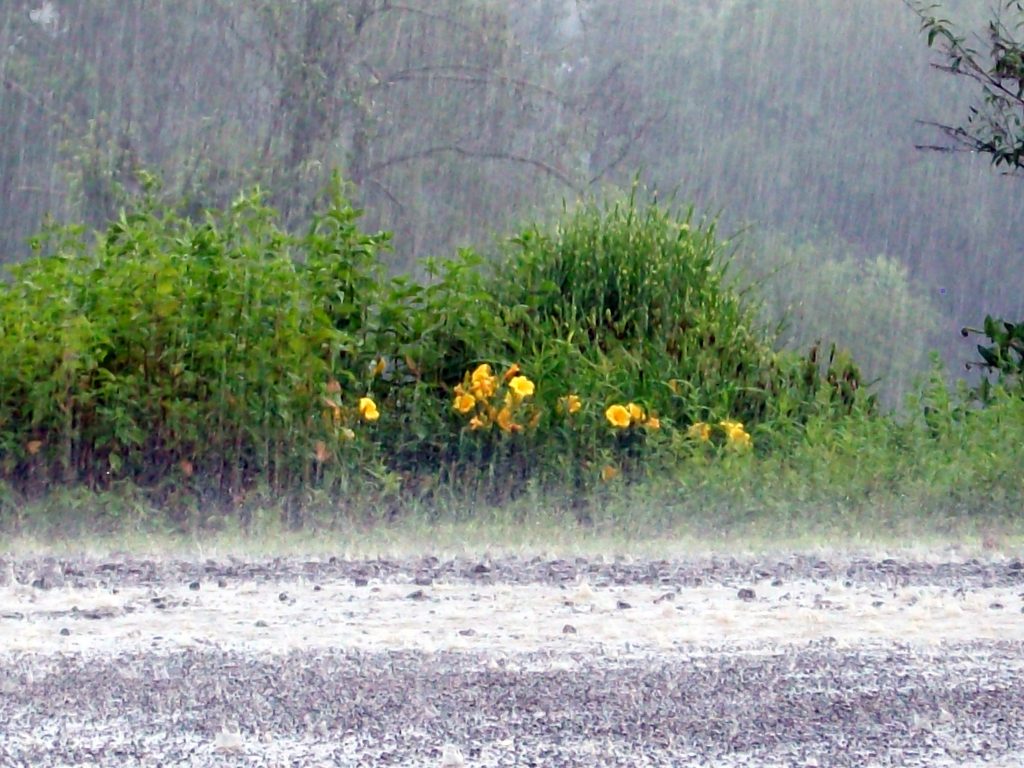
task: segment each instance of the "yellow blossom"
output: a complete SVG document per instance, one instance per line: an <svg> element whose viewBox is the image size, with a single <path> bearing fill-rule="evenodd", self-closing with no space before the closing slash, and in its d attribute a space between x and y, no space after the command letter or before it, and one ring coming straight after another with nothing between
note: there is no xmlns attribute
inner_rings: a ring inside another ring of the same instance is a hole
<svg viewBox="0 0 1024 768"><path fill-rule="evenodd" d="M571 394L566 397L566 409L569 414L574 414L580 411L582 407L582 403L578 395Z"/></svg>
<svg viewBox="0 0 1024 768"><path fill-rule="evenodd" d="M470 429L473 430L484 428L488 425L486 421L479 416L475 416L470 419L469 424Z"/></svg>
<svg viewBox="0 0 1024 768"><path fill-rule="evenodd" d="M511 410L507 407L500 409L497 415L496 421L502 430L509 433L522 431L522 426L513 421Z"/></svg>
<svg viewBox="0 0 1024 768"><path fill-rule="evenodd" d="M380 356L377 360L371 372L371 376L375 377L383 374L386 369L386 362L384 358Z"/></svg>
<svg viewBox="0 0 1024 768"><path fill-rule="evenodd" d="M474 407L476 403L476 399L473 394L465 393L459 393L454 400L454 408L461 413L465 414L471 411Z"/></svg>
<svg viewBox="0 0 1024 768"><path fill-rule="evenodd" d="M608 482L616 477L619 473L618 469L609 465L607 465L601 469L601 478L603 482Z"/></svg>
<svg viewBox="0 0 1024 768"><path fill-rule="evenodd" d="M372 399L368 397L362 397L359 401L358 409L361 417L366 421L371 422L375 421L379 419L379 413L376 405Z"/></svg>
<svg viewBox="0 0 1024 768"><path fill-rule="evenodd" d="M497 386L497 381L489 364L483 363L474 370L471 375L471 392L479 399L489 399L494 393Z"/></svg>
<svg viewBox="0 0 1024 768"><path fill-rule="evenodd" d="M652 430L656 430L660 429L660 420L656 417L652 416L647 419L642 425L647 428Z"/></svg>
<svg viewBox="0 0 1024 768"><path fill-rule="evenodd" d="M643 421L645 416L643 408L637 404L630 402L627 407L631 422L635 423L639 423Z"/></svg>
<svg viewBox="0 0 1024 768"><path fill-rule="evenodd" d="M630 412L625 406L618 404L613 404L607 408L605 414L606 418L611 425L617 428L623 429L629 427L631 422L631 417Z"/></svg>
<svg viewBox="0 0 1024 768"><path fill-rule="evenodd" d="M736 448L751 448L751 438L740 423L734 422L732 426L726 432L728 441L730 445Z"/></svg>
<svg viewBox="0 0 1024 768"><path fill-rule="evenodd" d="M704 422L697 422L690 426L687 432L687 436L693 439L697 439L703 442L707 442L710 438L711 433L711 429L710 425Z"/></svg>
<svg viewBox="0 0 1024 768"><path fill-rule="evenodd" d="M509 382L509 388L519 400L533 395L535 391L535 386L533 382L525 376L520 375L512 378Z"/></svg>
<svg viewBox="0 0 1024 768"><path fill-rule="evenodd" d="M506 383L508 382L518 375L522 371L518 363L513 363L505 373L503 378Z"/></svg>

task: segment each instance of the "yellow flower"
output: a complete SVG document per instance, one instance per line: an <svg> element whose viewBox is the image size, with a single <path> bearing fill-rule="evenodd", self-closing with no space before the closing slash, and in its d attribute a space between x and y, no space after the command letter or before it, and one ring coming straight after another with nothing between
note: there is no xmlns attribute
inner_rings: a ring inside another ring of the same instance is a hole
<svg viewBox="0 0 1024 768"><path fill-rule="evenodd" d="M371 422L375 421L379 419L379 413L376 405L372 399L368 397L362 397L359 401L358 409L361 417L366 421Z"/></svg>
<svg viewBox="0 0 1024 768"><path fill-rule="evenodd" d="M512 411L507 407L500 409L497 415L496 421L502 430L509 433L522 431L522 426L512 420Z"/></svg>
<svg viewBox="0 0 1024 768"><path fill-rule="evenodd" d="M660 429L660 420L656 417L652 416L646 420L642 425L647 428L652 430L656 430Z"/></svg>
<svg viewBox="0 0 1024 768"><path fill-rule="evenodd" d="M606 418L611 425L617 428L623 429L629 427L631 422L631 417L630 412L626 407L619 404L613 404L607 408L605 414Z"/></svg>
<svg viewBox="0 0 1024 768"><path fill-rule="evenodd" d="M478 366L471 374L471 384L470 388L473 394L479 399L488 399L494 394L497 385L497 381L489 364L484 363Z"/></svg>
<svg viewBox="0 0 1024 768"><path fill-rule="evenodd" d="M727 438L731 446L737 448L751 448L751 437L744 429L742 425L735 421L734 426L727 430Z"/></svg>
<svg viewBox="0 0 1024 768"><path fill-rule="evenodd" d="M490 365L486 363L482 363L471 373L471 380L475 382L480 379L493 378L493 372Z"/></svg>
<svg viewBox="0 0 1024 768"><path fill-rule="evenodd" d="M630 402L627 406L631 422L636 423L641 423L644 419L644 412L643 408L635 403Z"/></svg>
<svg viewBox="0 0 1024 768"><path fill-rule="evenodd" d="M472 394L461 392L456 397L454 401L454 408L461 413L465 414L471 411L476 404L476 398ZM456 391L460 390L456 387Z"/></svg>
<svg viewBox="0 0 1024 768"><path fill-rule="evenodd" d="M470 419L469 424L470 429L473 430L484 428L488 425L486 421L479 416L475 416Z"/></svg>
<svg viewBox="0 0 1024 768"><path fill-rule="evenodd" d="M535 391L535 386L533 382L525 376L520 375L512 378L509 382L509 388L519 400L533 395Z"/></svg>
<svg viewBox="0 0 1024 768"><path fill-rule="evenodd" d="M581 400L578 395L571 394L559 399L558 406L559 412L565 412L571 415L580 411L582 407Z"/></svg>
<svg viewBox="0 0 1024 768"><path fill-rule="evenodd" d="M608 482L616 477L619 473L618 469L609 465L607 465L601 469L601 478L603 482Z"/></svg>
<svg viewBox="0 0 1024 768"><path fill-rule="evenodd" d="M723 420L719 422L719 423L723 430L727 433L737 428L743 431L743 426L742 422L737 421L733 420Z"/></svg>
<svg viewBox="0 0 1024 768"><path fill-rule="evenodd" d="M506 383L510 381L520 373L521 369L518 363L513 363L505 373L503 378Z"/></svg>
<svg viewBox="0 0 1024 768"><path fill-rule="evenodd" d="M711 429L710 425L704 422L697 422L690 426L687 432L687 436L693 439L697 439L703 442L707 442L710 438L711 433Z"/></svg>
<svg viewBox="0 0 1024 768"><path fill-rule="evenodd" d="M371 376L375 377L383 374L386 369L386 362L384 358L380 356L377 360L371 372Z"/></svg>

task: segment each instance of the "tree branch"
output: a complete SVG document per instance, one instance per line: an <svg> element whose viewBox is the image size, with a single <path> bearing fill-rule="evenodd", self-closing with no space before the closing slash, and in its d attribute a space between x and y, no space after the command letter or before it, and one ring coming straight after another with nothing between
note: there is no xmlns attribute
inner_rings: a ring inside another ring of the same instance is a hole
<svg viewBox="0 0 1024 768"><path fill-rule="evenodd" d="M439 145L397 156L370 166L366 170L366 175L378 173L394 166L443 154L452 154L472 158L505 161L528 165L534 167L559 181L577 193L581 191L579 186L568 173L544 161L512 152L472 149L456 145Z"/></svg>

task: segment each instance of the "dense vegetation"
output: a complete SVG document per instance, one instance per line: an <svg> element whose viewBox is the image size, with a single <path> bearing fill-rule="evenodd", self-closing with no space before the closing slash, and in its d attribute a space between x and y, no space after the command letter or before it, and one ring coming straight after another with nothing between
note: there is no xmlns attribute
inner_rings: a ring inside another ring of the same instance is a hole
<svg viewBox="0 0 1024 768"><path fill-rule="evenodd" d="M527 227L489 258L469 250L423 266L434 278L426 285L386 275L380 255L390 246L387 233L365 233L337 178L303 229L290 232L258 191L238 196L229 207L195 217L160 202L156 180L144 175L145 194L100 231L55 225L34 241L37 256L15 267L0 291L0 508L8 522L20 520L33 499L57 499L66 506L100 491L102 515L118 517L161 508L176 524L189 526L279 508L293 524L317 517L369 520L486 501L499 506L540 497L589 522L636 489L664 495L665 523L702 516L723 500L731 512L792 504L845 502L881 510L914 490L914 503L950 514L1019 503L1024 466L1018 451L999 449L1024 435L1024 404L1018 380L1008 377L984 389L984 409L966 387L951 397L940 378L925 384L906 419L880 411L847 354L813 345L801 354L777 349L777 340L759 321L753 296L738 293L724 275L730 259L712 221L638 201L635 194L607 204L586 203L566 212L556 225Z"/></svg>
<svg viewBox="0 0 1024 768"><path fill-rule="evenodd" d="M1013 278L1020 271L1024 216L1014 182L990 175L984 161L918 152L913 145L934 139L919 120L951 121L962 113L963 93L953 81L930 69L928 49L916 40L918 21L906 5L885 0L793 0L784 4L763 0L653 0L639 4L594 0L438 0L429 4L375 0L155 0L145 3L8 0L0 12L0 261L21 260L45 213L100 228L136 192L139 167L159 170L172 196L188 198L191 213L227 206L238 189L262 183L287 228L303 227L332 167L341 167L371 228L394 231L394 248L383 256L390 271L415 275L424 256L446 254L465 244L488 248L491 235L516 230L522 218L542 217L561 201L626 186L638 168L646 185L721 213L722 232L753 227L737 242L736 267L755 281L778 274L763 307L766 323L789 322L788 340L798 349L821 337L857 351L867 378L885 377L879 393L885 405L898 407L935 346L954 370L971 354L955 331L989 313L1012 318L1024 313ZM975 0L953 0L948 13L972 29L984 10ZM821 300L864 272L877 286L858 286L837 305ZM849 309L875 311L869 333L846 322ZM803 270L812 286L791 279L782 264Z"/></svg>

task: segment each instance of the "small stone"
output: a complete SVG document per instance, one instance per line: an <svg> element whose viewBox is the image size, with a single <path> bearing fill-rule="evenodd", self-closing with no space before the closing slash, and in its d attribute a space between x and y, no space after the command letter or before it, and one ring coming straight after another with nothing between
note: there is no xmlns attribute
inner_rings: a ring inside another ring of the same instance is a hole
<svg viewBox="0 0 1024 768"><path fill-rule="evenodd" d="M217 580L217 584L218 588L223 588L227 587L227 580L222 577Z"/></svg>
<svg viewBox="0 0 1024 768"><path fill-rule="evenodd" d="M463 768L465 765L465 760L461 751L457 746L450 744L446 744L442 750L441 759L439 764L440 768Z"/></svg>
<svg viewBox="0 0 1024 768"><path fill-rule="evenodd" d="M266 628L270 625L264 620L257 620L254 625L258 628Z"/></svg>
<svg viewBox="0 0 1024 768"><path fill-rule="evenodd" d="M992 610L1000 610L1004 608L1003 604L997 601L990 604L989 607Z"/></svg>
<svg viewBox="0 0 1024 768"><path fill-rule="evenodd" d="M353 579L354 586L359 587L364 587L368 585L368 580L366 577L358 576Z"/></svg>
<svg viewBox="0 0 1024 768"><path fill-rule="evenodd" d="M433 578L429 575L418 575L414 580L414 584L418 586L431 586L433 583Z"/></svg>
<svg viewBox="0 0 1024 768"><path fill-rule="evenodd" d="M192 581L189 585L189 589L193 591L198 591L200 588L200 583L197 579L196 581Z"/></svg>
<svg viewBox="0 0 1024 768"><path fill-rule="evenodd" d="M422 589L418 589L410 593L405 597L410 600L426 600L426 595Z"/></svg>
<svg viewBox="0 0 1024 768"><path fill-rule="evenodd" d="M65 627L60 630L59 634L62 636L68 636L71 634L70 630L66 627Z"/></svg>
<svg viewBox="0 0 1024 768"><path fill-rule="evenodd" d="M471 571L475 574L485 574L491 572L491 567L485 563L481 562L476 564Z"/></svg>
<svg viewBox="0 0 1024 768"><path fill-rule="evenodd" d="M283 602L287 602L289 598L288 594L285 592L281 592L278 597L279 601Z"/></svg>
<svg viewBox="0 0 1024 768"><path fill-rule="evenodd" d="M476 635L476 631L470 627L465 629L459 630L459 635L463 636L467 636L467 637Z"/></svg>
<svg viewBox="0 0 1024 768"><path fill-rule="evenodd" d="M750 588L741 588L737 593L737 597L741 600L745 602L749 602L754 600L756 596L755 591Z"/></svg>
<svg viewBox="0 0 1024 768"><path fill-rule="evenodd" d="M577 634L577 629L573 625L569 624L565 624L562 629L562 634Z"/></svg>
<svg viewBox="0 0 1024 768"><path fill-rule="evenodd" d="M315 592L323 591L321 585L314 585L313 590Z"/></svg>
<svg viewBox="0 0 1024 768"><path fill-rule="evenodd" d="M666 592L661 595L654 600L654 604L659 604L668 601L674 601L676 597L675 592Z"/></svg>
<svg viewBox="0 0 1024 768"><path fill-rule="evenodd" d="M616 603L616 608L620 610L624 610L633 608L631 604L627 602L619 599Z"/></svg>

